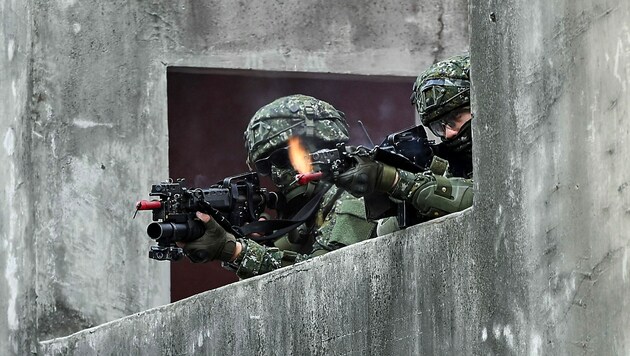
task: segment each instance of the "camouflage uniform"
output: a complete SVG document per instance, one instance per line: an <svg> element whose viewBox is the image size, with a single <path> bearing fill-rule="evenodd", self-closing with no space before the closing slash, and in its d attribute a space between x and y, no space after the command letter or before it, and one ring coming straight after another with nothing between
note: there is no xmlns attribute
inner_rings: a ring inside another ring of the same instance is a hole
<svg viewBox="0 0 630 356"><path fill-rule="evenodd" d="M287 141L293 136L299 136L311 150L332 147L337 143L348 141L348 129L343 113L335 109L332 105L309 96L301 95L293 95L278 99L256 111L245 132L245 140L248 153L248 165L256 165L258 173L269 174L274 183L289 200L310 196L317 188L317 183L310 183L306 186L295 186L294 178L296 173L292 168L270 167L270 172L261 172L260 161L272 153L287 146ZM239 239L243 249L235 261L231 264L239 277L246 278L261 274L314 257L375 236L376 222L366 220L363 200L344 192L337 193L338 188L333 186L326 192L318 210L317 216L310 224L308 238L297 242L290 242L286 236L277 240L273 246L266 246L249 239ZM324 216L324 207L328 207L328 213ZM281 215L288 212L279 211Z"/></svg>
<svg viewBox="0 0 630 356"><path fill-rule="evenodd" d="M422 124L430 128L439 123L440 119L462 108L470 108L470 59L468 55L458 55L439 62L431 66L419 76L414 84L411 100L420 117ZM449 162L451 175L458 177L472 178L472 142L471 123L470 121L460 129L458 136L448 140L444 140L434 148L435 154Z"/></svg>
<svg viewBox="0 0 630 356"><path fill-rule="evenodd" d="M312 252L307 254L301 254L295 251L300 248L297 245L293 248L285 246L277 247L271 247L265 246L248 239L239 239L243 247L242 251L234 262L237 275L241 278L248 278L315 257L351 244L365 240L375 236L376 223L366 220L364 205L362 199L358 199L345 192L334 202L334 208L323 219L321 206L318 213L318 223L319 227L314 234L315 242L312 246ZM326 200L331 198L336 191L337 187L332 187L324 199L322 207L328 204Z"/></svg>
<svg viewBox="0 0 630 356"><path fill-rule="evenodd" d="M398 169L399 181L388 193L394 199L410 202L417 209L420 220L424 221L462 210L472 205L473 198L472 181L472 139L469 121L463 125L456 136L437 145L434 149L435 154L449 162L449 171L414 174ZM470 60L468 55L458 55L436 63L420 74L414 84L411 100L419 115L422 123L433 131L443 118L461 109L470 108ZM398 230L395 220L391 218L379 222L378 236Z"/></svg>

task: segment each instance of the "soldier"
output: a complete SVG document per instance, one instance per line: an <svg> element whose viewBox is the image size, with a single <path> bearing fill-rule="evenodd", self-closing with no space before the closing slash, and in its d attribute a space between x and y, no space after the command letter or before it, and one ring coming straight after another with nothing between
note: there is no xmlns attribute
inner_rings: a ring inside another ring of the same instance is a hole
<svg viewBox="0 0 630 356"><path fill-rule="evenodd" d="M472 150L470 96L469 55L452 57L432 65L418 77L413 87L412 102L420 116L422 124L430 129L434 134L442 139L441 143L434 147L436 155L448 161L450 168L446 175L434 171L416 175L398 168L392 174L392 167L368 159L362 158L354 168L342 174L336 182L338 186L345 189L356 196L365 196L374 192L384 192L396 200L410 202L417 211L421 222L461 210L473 205L472 180L465 178L472 178ZM398 230L393 223L394 219L386 219L379 224L378 236Z"/></svg>
<svg viewBox="0 0 630 356"><path fill-rule="evenodd" d="M305 205L323 194L313 213L308 215L302 225L277 240L270 246L247 239L237 239L225 231L208 215L197 212L197 217L206 224L206 232L202 237L188 244L178 243L193 262L205 262L217 259L222 260L243 279L268 272L375 236L376 223L366 219L363 200L355 197L326 182L312 182L306 185L298 185L295 178L296 174L288 158L287 141L294 136L299 136L311 152L321 149L334 148L337 143L347 142L349 138L348 127L343 113L328 103L306 95L290 95L276 100L258 110L250 121L245 133L245 142L248 152L247 165L254 166L260 175L269 176L279 191L282 203L278 210L278 218L290 218Z"/></svg>
<svg viewBox="0 0 630 356"><path fill-rule="evenodd" d="M468 178L472 178L472 146L471 123L472 115L470 105L470 59L468 55L458 55L436 63L423 72L414 83L411 101L419 114L422 124L430 129L437 136L441 138L442 142L434 148L434 154L448 161L452 176Z"/></svg>

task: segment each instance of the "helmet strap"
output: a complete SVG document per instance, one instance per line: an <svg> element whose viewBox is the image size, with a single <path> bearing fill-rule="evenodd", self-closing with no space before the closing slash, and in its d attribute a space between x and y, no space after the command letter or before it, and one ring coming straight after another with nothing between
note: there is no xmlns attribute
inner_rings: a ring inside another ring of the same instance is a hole
<svg viewBox="0 0 630 356"><path fill-rule="evenodd" d="M312 106L308 105L304 107L305 121L305 136L308 137L315 137L315 122L314 118L315 114L315 110Z"/></svg>

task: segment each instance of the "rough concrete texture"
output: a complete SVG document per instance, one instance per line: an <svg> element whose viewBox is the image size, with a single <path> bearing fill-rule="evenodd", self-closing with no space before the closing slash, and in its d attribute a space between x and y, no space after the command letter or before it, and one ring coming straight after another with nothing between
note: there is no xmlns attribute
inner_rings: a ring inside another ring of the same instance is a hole
<svg viewBox="0 0 630 356"><path fill-rule="evenodd" d="M484 336L474 349L477 354L621 355L630 353L630 270L628 263L630 220L630 144L630 94L630 2L622 0L569 1L476 1L471 3L471 53L472 61L475 152L477 194L475 204L475 246L481 247L475 254L477 273L483 279L478 292L481 299L479 327Z"/></svg>
<svg viewBox="0 0 630 356"><path fill-rule="evenodd" d="M32 142L29 148L34 190L33 210L37 219L34 233L37 251L37 295L38 335L42 339L63 335L169 302L169 264L159 264L147 258L149 242L145 232L146 220L132 220L135 201L146 198L152 181L168 178L167 156L168 148L164 75L165 67L146 45L139 44L136 38L136 24L125 9L127 2L88 3L35 1L33 5L34 27L32 77Z"/></svg>
<svg viewBox="0 0 630 356"><path fill-rule="evenodd" d="M471 4L471 45L473 86L476 198L473 210L339 251L316 260L227 287L61 339L42 343L42 353L57 355L92 353L113 354L123 350L141 354L442 354L617 355L630 353L630 289L628 257L630 221L630 165L626 159L630 154L629 90L630 78L630 3L624 0L568 1L506 1L476 1Z"/></svg>
<svg viewBox="0 0 630 356"><path fill-rule="evenodd" d="M169 65L227 68L368 74L417 75L419 71L443 56L468 51L468 17L467 0L398 1L390 0L371 2L356 0L339 2L330 0L302 1L293 0L256 2L210 1L181 1L173 2L163 1L140 7L136 16L151 22L138 36L140 41L151 41L163 48Z"/></svg>
<svg viewBox="0 0 630 356"><path fill-rule="evenodd" d="M166 355L406 355L471 353L473 341L465 338L469 315L476 315L477 301L467 297L477 288L471 272L475 262L469 259L471 247L472 210L468 210L439 220L382 238L364 242L304 263L194 296L179 302L125 318L63 338L43 342L41 350L44 355L116 355L123 354Z"/></svg>
<svg viewBox="0 0 630 356"><path fill-rule="evenodd" d="M0 43L1 89L0 122L0 163L8 173L0 176L2 212L0 263L5 276L0 282L0 354L28 354L36 340L60 336L168 302L168 265L150 261L146 258L148 243L144 231L146 220L131 220L133 202L146 196L151 183L168 177L168 137L166 121L166 67L170 65L223 68L330 72L341 73L414 75L440 57L465 51L468 46L468 16L466 0L429 1L391 0L369 3L357 0L303 2L295 0L258 2L208 1L28 1L0 0ZM236 128L234 135L240 140L242 128Z"/></svg>
<svg viewBox="0 0 630 356"><path fill-rule="evenodd" d="M0 176L0 278L0 354L27 354L36 343L35 317L35 252L31 247L34 243L33 233L34 225L33 213L29 203L32 199L33 182L29 178L32 173L32 167L27 164L29 157L30 128L28 103L30 99L30 83L29 72L31 56L31 15L29 7L26 3L2 1L0 5L0 166L4 172Z"/></svg>

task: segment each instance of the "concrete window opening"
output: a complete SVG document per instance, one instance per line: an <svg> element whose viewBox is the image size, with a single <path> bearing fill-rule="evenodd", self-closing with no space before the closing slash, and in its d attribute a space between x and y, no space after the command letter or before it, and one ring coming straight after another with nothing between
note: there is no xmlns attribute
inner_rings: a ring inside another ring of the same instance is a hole
<svg viewBox="0 0 630 356"><path fill-rule="evenodd" d="M350 126L351 144L369 145L369 141L357 120L362 120L374 143L378 144L389 134L414 125L414 109L408 100L415 77L306 73L169 67L167 73L169 148L169 173L171 178L185 178L189 187L207 187L229 176L248 171L243 134L249 120L260 107L280 97L293 94L305 94L327 101L345 113ZM237 278L234 273L224 270L218 262L203 264L192 264L187 259L171 264L171 300L175 301L234 282Z"/></svg>

